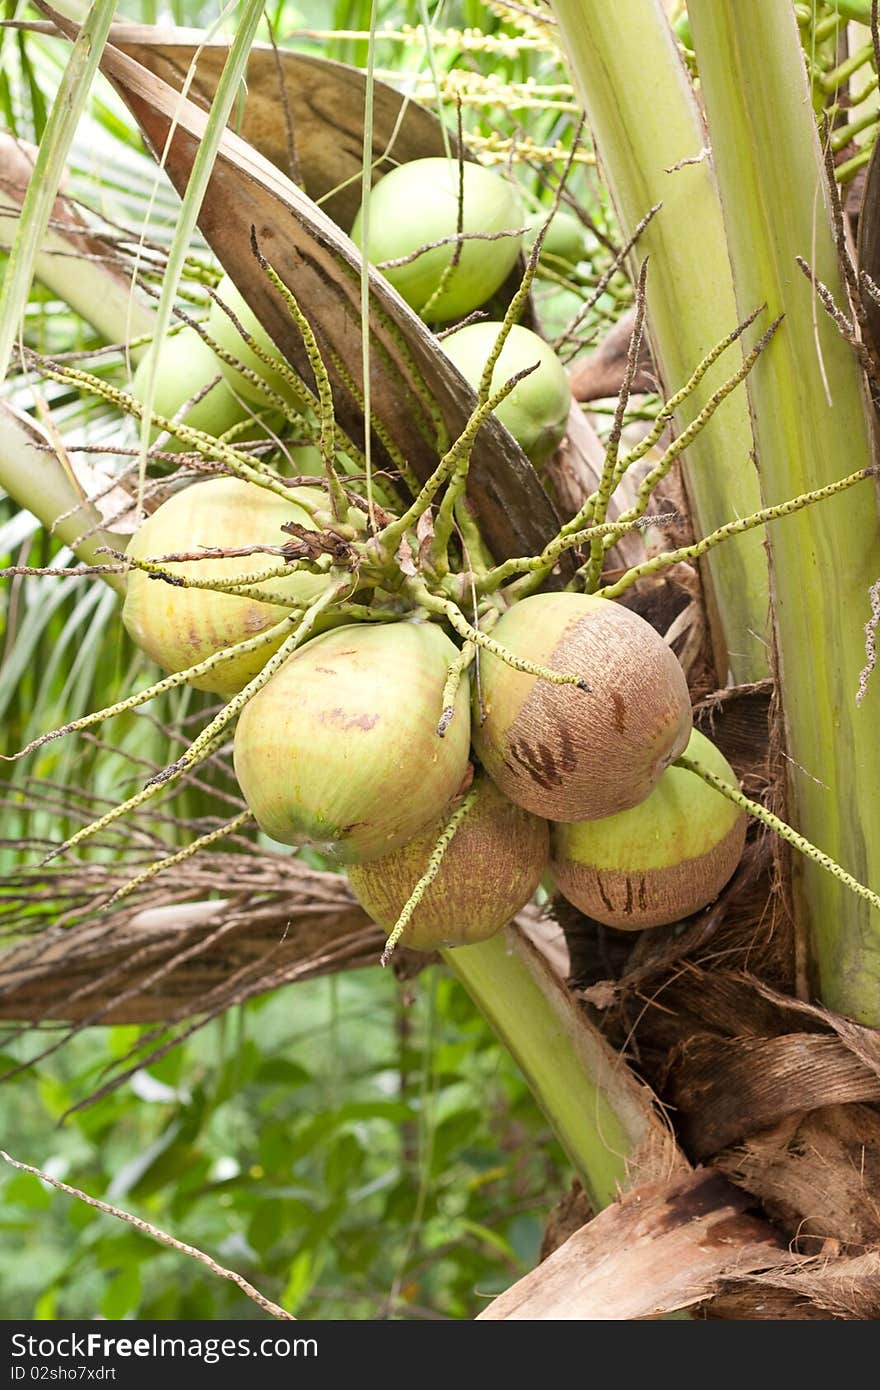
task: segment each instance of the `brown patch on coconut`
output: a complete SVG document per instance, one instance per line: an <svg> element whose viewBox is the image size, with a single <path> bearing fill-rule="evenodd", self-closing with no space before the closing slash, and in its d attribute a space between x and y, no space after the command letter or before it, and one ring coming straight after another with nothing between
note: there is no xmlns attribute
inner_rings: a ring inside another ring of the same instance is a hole
<svg viewBox="0 0 880 1390"><path fill-rule="evenodd" d="M666 767L685 749L691 729L690 701L685 677L675 655L648 623L623 606L590 595L540 594L515 604L492 631L492 638L515 655L557 672L582 677L589 690L516 671L498 657L485 653L481 657L482 692L487 716L474 733L474 745L484 765L506 796L534 814L563 823L602 818L634 806L646 798Z"/></svg>
<svg viewBox="0 0 880 1390"><path fill-rule="evenodd" d="M604 925L626 930L636 930L670 924L688 917L705 907L715 899L732 876L742 856L746 837L747 819L743 814L722 839L706 855L667 866L639 871L604 869L571 861L554 861L551 867L554 878L564 897L581 911Z"/></svg>

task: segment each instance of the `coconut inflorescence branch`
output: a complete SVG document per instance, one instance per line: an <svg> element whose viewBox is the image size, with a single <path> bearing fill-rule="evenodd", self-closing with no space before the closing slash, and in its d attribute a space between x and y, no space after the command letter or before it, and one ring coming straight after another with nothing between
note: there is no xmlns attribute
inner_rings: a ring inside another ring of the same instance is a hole
<svg viewBox="0 0 880 1390"><path fill-rule="evenodd" d="M676 765L697 776L726 799L765 825L802 854L816 863L858 896L864 899L874 907L880 909L880 894L860 883L831 857L819 849L780 818L763 806L746 797L741 790L711 768L706 766L697 759L683 754L677 760Z"/></svg>
<svg viewBox="0 0 880 1390"><path fill-rule="evenodd" d="M563 551L590 543L590 557L569 586L594 591L600 583L602 558L627 532L642 524L654 492L690 443L704 430L721 404L742 383L776 331L779 321L774 322L745 356L739 368L716 389L690 425L668 445L639 486L636 501L611 524L606 521L609 500L633 466L656 444L669 424L674 410L694 391L724 351L735 343L762 311L758 308L710 350L681 389L661 408L656 422L643 440L622 457L618 457L619 433L613 430L599 487L586 498L578 512L562 526L558 536L548 544L542 556L507 562L491 577L482 580L484 590L503 582L517 567L523 575L508 591L508 597L521 598L533 592L546 581ZM629 357L635 361L641 334L640 320L636 318ZM624 400L629 390L625 383L620 398ZM645 296L643 277L640 297Z"/></svg>
<svg viewBox="0 0 880 1390"><path fill-rule="evenodd" d="M646 306L646 288L648 261L644 258L640 268L636 290L635 314L624 375L606 448L604 461L598 487L589 500L591 519L600 524L605 520L617 477L622 474L619 461L619 449L632 385L635 378L644 334ZM589 591L596 588L601 571L604 552L603 537L594 533L589 542L589 557L584 574L584 587Z"/></svg>

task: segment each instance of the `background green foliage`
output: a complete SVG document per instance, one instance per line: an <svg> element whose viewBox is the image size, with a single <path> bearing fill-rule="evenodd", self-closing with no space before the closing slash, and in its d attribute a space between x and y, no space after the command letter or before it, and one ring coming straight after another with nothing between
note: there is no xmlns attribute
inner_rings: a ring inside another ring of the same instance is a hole
<svg viewBox="0 0 880 1390"><path fill-rule="evenodd" d="M237 1009L112 1094L64 1119L65 1113L100 1085L105 1064L131 1047L138 1029L90 1029L53 1058L0 1089L0 1134L15 1156L143 1217L243 1274L266 1294L300 1316L326 1318L473 1317L486 1300L534 1265L549 1204L567 1183L567 1166L518 1072L457 983L434 966L403 986L378 969L300 984ZM262 1315L237 1289L193 1262L24 1174L1 1172L0 1303L4 1317L248 1318ZM0 1056L3 1068L34 1049L31 1035Z"/></svg>

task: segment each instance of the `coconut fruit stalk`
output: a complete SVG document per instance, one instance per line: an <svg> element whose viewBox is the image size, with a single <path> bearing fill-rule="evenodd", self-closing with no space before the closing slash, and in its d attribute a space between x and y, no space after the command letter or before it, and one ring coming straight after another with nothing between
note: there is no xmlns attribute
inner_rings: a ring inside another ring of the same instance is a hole
<svg viewBox="0 0 880 1390"><path fill-rule="evenodd" d="M343 626L315 638L294 654L246 705L239 720L234 747L235 770L243 794L260 827L272 838L286 844L314 844L346 863L375 859L401 846L439 816L463 786L469 767L468 679L464 675L457 694L455 716L445 738L436 736L448 668L458 655L456 647L435 623L405 621Z"/></svg>
<svg viewBox="0 0 880 1390"><path fill-rule="evenodd" d="M160 560L166 555L195 552L204 547L233 548L261 543L280 545L288 538L281 528L288 521L316 530L312 515L295 502L298 496L312 507L325 505L323 492L312 488L292 489L287 498L233 477L219 477L194 484L172 495L138 528L127 550L129 559ZM291 609L253 596L175 585L133 568L129 572L122 617L125 627L136 644L167 672L184 671L218 651L238 645L281 621ZM163 563L162 569L195 582L234 579L272 567L271 556L257 554L245 557L224 557ZM261 649L226 659L193 684L202 689L230 697L257 674L283 639L279 637ZM286 597L293 606L307 607L327 586L325 577L301 569L256 588Z"/></svg>
<svg viewBox="0 0 880 1390"><path fill-rule="evenodd" d="M685 768L668 767L649 796L640 805L601 820L553 826L551 874L564 898L599 923L621 929L640 929L673 923L702 909L717 897L738 866L745 844L747 814ZM736 783L735 774L719 749L697 730L692 731L686 752L726 782Z"/></svg>
<svg viewBox="0 0 880 1390"><path fill-rule="evenodd" d="M481 696L484 719L474 712L474 746L483 765L508 798L535 814L559 823L598 819L637 805L646 798L668 765L685 749L691 728L691 705L686 680L677 659L658 633L638 615L610 600L578 593L549 593L523 599L507 611L492 632L493 640L516 656L553 670L580 676L590 688L583 690L519 672L488 650L481 653Z"/></svg>
<svg viewBox="0 0 880 1390"><path fill-rule="evenodd" d="M445 851L437 874L424 892L401 938L402 944L420 951L472 944L487 939L503 928L532 897L544 873L549 853L549 833L547 823L509 802L483 772L475 777L471 803ZM390 935L424 873L449 815L449 810L400 848L367 864L349 866L348 877L356 897L373 920Z"/></svg>

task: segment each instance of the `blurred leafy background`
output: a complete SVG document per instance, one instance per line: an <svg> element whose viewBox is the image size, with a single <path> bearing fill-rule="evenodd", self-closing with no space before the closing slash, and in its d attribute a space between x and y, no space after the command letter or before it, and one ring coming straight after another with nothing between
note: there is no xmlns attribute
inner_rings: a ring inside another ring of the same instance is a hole
<svg viewBox="0 0 880 1390"><path fill-rule="evenodd" d="M211 1253L298 1316L323 1318L473 1317L488 1298L534 1266L549 1205L567 1181L565 1159L549 1134L524 1082L459 985L434 966L404 986L378 970L307 982L239 1007L122 1088L62 1121L63 1114L96 1087L109 1060L131 1046L136 1029L91 1029L38 1068L0 1089L0 1130L13 1153ZM235 1287L212 1276L201 1266L24 1174L4 1174L0 1248L0 1303L5 1317L249 1318L260 1315Z"/></svg>

